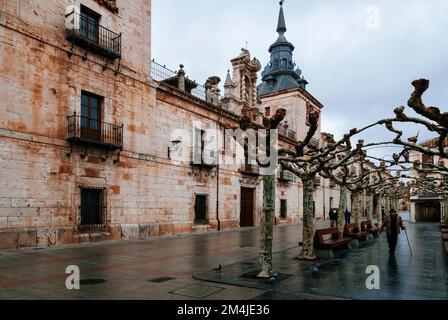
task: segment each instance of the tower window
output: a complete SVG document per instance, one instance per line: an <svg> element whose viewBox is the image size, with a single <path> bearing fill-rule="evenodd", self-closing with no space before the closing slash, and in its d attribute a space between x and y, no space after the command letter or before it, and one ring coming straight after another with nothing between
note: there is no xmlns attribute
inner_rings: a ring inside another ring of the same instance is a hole
<svg viewBox="0 0 448 320"><path fill-rule="evenodd" d="M271 112L271 108L270 107L266 107L265 110L265 116L268 117L270 116Z"/></svg>

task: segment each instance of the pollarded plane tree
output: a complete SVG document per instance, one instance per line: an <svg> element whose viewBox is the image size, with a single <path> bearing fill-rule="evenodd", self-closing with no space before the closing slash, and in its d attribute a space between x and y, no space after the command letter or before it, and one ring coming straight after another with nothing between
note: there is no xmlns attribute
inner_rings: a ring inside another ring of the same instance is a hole
<svg viewBox="0 0 448 320"><path fill-rule="evenodd" d="M398 178L390 175L389 170L383 163L378 167L365 160L365 152L362 152L364 140L359 140L356 148L361 151L358 153L363 156L355 157L338 168L334 171L329 170L326 166L321 173L323 177L329 179L340 186L340 191L338 223L337 222L339 236L342 237L344 230L344 217L343 213L347 206L347 194L349 190L352 195L353 201L352 205L355 222L360 229L361 211L361 196L364 194L371 194L375 195L387 186L392 185L397 183ZM371 197L370 209L368 212L368 219L373 220L373 197ZM379 202L381 203L383 193L379 193L380 197Z"/></svg>
<svg viewBox="0 0 448 320"><path fill-rule="evenodd" d="M260 168L272 168L272 163L266 161L273 153L277 154L277 137L274 133L277 128L286 116L286 109L278 109L272 117L263 116L261 124L257 122L259 116L254 114L255 110L243 110L243 114L240 121L239 128L234 128L243 130L242 139L237 139L237 141L244 150L244 155L245 161L255 161ZM259 259L261 270L257 275L261 278L267 278L271 277L273 273L272 255L273 230L275 222L275 191L276 181L275 170L267 169L262 178L263 184L263 213L261 221L261 236L259 252ZM257 137L259 139L249 136L260 130L262 134ZM278 164L276 160L274 165L276 169Z"/></svg>
<svg viewBox="0 0 448 320"><path fill-rule="evenodd" d="M302 180L303 188L303 246L298 255L298 260L314 260L318 258L314 255L313 243L314 229L313 201L314 181L316 176L323 172L332 172L342 168L353 159L359 157L364 157L365 153L360 146L352 148L351 138L356 135L370 128L379 124L378 122L360 129L354 128L341 139L336 142L332 136L327 136L325 143L321 146L317 147L310 143L317 130L319 117L318 113L311 113L309 117L310 127L304 140L299 142L294 150L283 148L279 149L279 162L283 169L290 171ZM347 193L346 184L341 184L342 188L341 193ZM346 207L344 203L340 203L340 206Z"/></svg>
<svg viewBox="0 0 448 320"><path fill-rule="evenodd" d="M448 112L442 113L439 108L432 106L426 107L422 99L423 95L429 87L429 80L423 79L412 81L414 89L408 102L408 106L424 118L415 117L411 117L405 114L405 106L400 106L394 110L395 118L380 120L378 123L385 126L391 133L395 134L395 138L391 141L378 142L369 144L370 147L390 144L402 146L403 150L400 155L408 159L411 150L416 151L426 155L438 156L441 158L448 158L447 148L448 136ZM394 125L400 123L410 123L420 125L428 130L429 132L434 134L437 141L437 148L426 147L418 144L418 135L414 137L410 137L405 141L403 138L403 131L398 130Z"/></svg>

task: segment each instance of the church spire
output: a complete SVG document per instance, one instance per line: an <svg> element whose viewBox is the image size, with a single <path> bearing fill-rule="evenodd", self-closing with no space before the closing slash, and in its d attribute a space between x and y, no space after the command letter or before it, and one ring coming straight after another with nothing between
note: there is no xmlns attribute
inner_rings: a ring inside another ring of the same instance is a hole
<svg viewBox="0 0 448 320"><path fill-rule="evenodd" d="M283 1L280 1L280 9L278 21L277 30L276 30L279 34L281 37L287 30L284 16L283 7Z"/></svg>
<svg viewBox="0 0 448 320"><path fill-rule="evenodd" d="M287 30L285 20L283 7L284 1L280 1L280 7L277 26L277 31L279 35L276 41L268 48L271 55L270 61L262 72L262 82L258 87L258 94L262 95L275 92L279 92L286 89L297 88L306 89L307 81L302 76L301 70L297 68L293 58L294 45L287 40L284 35Z"/></svg>

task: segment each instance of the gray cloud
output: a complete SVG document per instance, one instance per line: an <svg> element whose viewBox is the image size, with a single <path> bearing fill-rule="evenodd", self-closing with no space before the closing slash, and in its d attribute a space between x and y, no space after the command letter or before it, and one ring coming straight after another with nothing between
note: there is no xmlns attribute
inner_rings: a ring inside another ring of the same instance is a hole
<svg viewBox="0 0 448 320"><path fill-rule="evenodd" d="M396 0L358 1L354 0L338 1L323 0L319 1L286 1L285 13L288 30L286 38L296 46L295 59L309 83L308 90L325 105L322 118L322 129L339 136L353 127L360 127L384 117L391 116L394 108L405 104L412 90L410 83L413 79L425 77L431 80L431 88L424 97L428 105L436 105L445 110L448 103L448 91L446 87L446 67L448 63L448 44L446 40L448 2L441 0L412 0L404 2ZM189 77L203 83L208 76L217 75L224 79L226 72L230 67L230 59L238 55L241 47L245 47L248 40L248 50L264 64L269 60L268 46L276 40L275 31L279 4L275 1L259 0L202 1L156 0L153 4L152 48L154 59L174 69L181 63L185 64ZM367 8L372 5L379 7L379 30L366 28ZM383 129L375 129L363 136L368 141L388 138L388 133ZM403 126L406 133L412 135L418 130L412 126ZM421 137L426 139L430 135L422 129ZM374 153L390 154L389 149Z"/></svg>

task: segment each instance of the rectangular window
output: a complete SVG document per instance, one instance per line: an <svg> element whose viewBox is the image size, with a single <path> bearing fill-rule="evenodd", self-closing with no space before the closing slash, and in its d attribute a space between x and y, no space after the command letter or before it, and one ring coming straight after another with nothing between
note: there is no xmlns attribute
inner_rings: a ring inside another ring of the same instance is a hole
<svg viewBox="0 0 448 320"><path fill-rule="evenodd" d="M100 188L81 188L81 227L104 227L106 223L106 218L105 211L106 213L105 198L105 190Z"/></svg>
<svg viewBox="0 0 448 320"><path fill-rule="evenodd" d="M432 168L432 165L434 165L434 156L432 155L426 154L422 154L422 159L423 169L428 169Z"/></svg>
<svg viewBox="0 0 448 320"><path fill-rule="evenodd" d="M309 103L307 103L306 108L306 125L309 126L311 125L310 121L310 117L311 113L312 113L316 111L318 111Z"/></svg>
<svg viewBox="0 0 448 320"><path fill-rule="evenodd" d="M280 218L282 219L286 219L287 217L287 200L285 199L281 199L280 202Z"/></svg>
<svg viewBox="0 0 448 320"><path fill-rule="evenodd" d="M270 117L271 113L271 108L270 107L266 107L265 110L265 115L266 117Z"/></svg>
<svg viewBox="0 0 448 320"><path fill-rule="evenodd" d="M81 97L81 137L87 139L95 141L101 141L101 107L103 98L83 91Z"/></svg>
<svg viewBox="0 0 448 320"><path fill-rule="evenodd" d="M195 219L194 223L198 225L208 224L207 211L207 195L196 195L195 200Z"/></svg>
<svg viewBox="0 0 448 320"><path fill-rule="evenodd" d="M84 6L81 6L80 30L80 34L84 37L93 42L99 42L99 27L100 15Z"/></svg>
<svg viewBox="0 0 448 320"><path fill-rule="evenodd" d="M205 131L197 128L195 128L194 140L193 149L193 163L198 164L202 163L202 157L204 149L204 141L203 136L204 138Z"/></svg>

